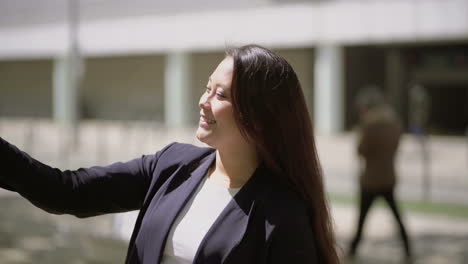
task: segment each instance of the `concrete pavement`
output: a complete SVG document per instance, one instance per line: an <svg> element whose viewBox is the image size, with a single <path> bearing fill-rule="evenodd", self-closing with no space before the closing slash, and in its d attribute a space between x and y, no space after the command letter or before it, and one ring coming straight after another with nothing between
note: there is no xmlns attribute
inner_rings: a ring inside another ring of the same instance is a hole
<svg viewBox="0 0 468 264"><path fill-rule="evenodd" d="M34 207L23 199L15 195L0 196L0 206L2 210L0 217L0 263L7 264L45 263L49 264L68 263L82 264L101 263L123 263L125 255L128 238L118 239L114 230L116 218L110 215L83 219L78 219L71 216L60 216L48 214ZM412 243L415 264L463 264L468 257L468 223L467 219L458 219L441 216L427 215L410 212L404 212L404 218ZM354 262L344 259L342 263L359 263L363 264L378 263L389 264L404 263L402 246L398 235L394 227L394 222L389 212L380 207L372 210L369 215L360 248ZM333 204L332 209L339 246L344 252L347 248L348 242L353 233L358 211L351 205ZM127 217L119 219L126 220L129 227L133 225L133 220Z"/></svg>
<svg viewBox="0 0 468 264"><path fill-rule="evenodd" d="M429 215L406 211L403 218L411 241L413 256L413 263L430 264L460 264L465 263L468 258L468 223L467 219L459 219L442 216ZM360 245L359 250L354 262L344 258L344 263L360 263L364 264L377 263L390 264L405 263L403 247L396 226L395 222L390 212L387 208L379 207L375 207L371 209L367 219L362 241ZM353 206L333 204L332 208L339 245L345 251L347 250L349 241L354 233L357 220L358 209Z"/></svg>
<svg viewBox="0 0 468 264"><path fill-rule="evenodd" d="M468 139L463 137L429 136L427 142L430 159L426 174L421 151L421 146L416 138L409 134L405 134L402 139L396 161L398 178L397 193L401 199L414 200L425 200L425 189L429 190L428 201L462 204L468 205ZM355 151L356 136L352 132L334 135L317 135L317 146L324 172L328 190L336 193L353 194L357 188L358 174L360 163ZM425 180L429 179L430 185L426 189Z"/></svg>

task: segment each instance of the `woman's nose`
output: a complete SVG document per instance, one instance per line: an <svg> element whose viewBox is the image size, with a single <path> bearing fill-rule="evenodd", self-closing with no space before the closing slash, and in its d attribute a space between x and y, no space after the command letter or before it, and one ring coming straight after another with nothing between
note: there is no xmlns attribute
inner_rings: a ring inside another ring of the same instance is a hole
<svg viewBox="0 0 468 264"><path fill-rule="evenodd" d="M204 93L200 98L199 103L199 107L203 109L207 109L209 106L209 102L208 97L206 93Z"/></svg>

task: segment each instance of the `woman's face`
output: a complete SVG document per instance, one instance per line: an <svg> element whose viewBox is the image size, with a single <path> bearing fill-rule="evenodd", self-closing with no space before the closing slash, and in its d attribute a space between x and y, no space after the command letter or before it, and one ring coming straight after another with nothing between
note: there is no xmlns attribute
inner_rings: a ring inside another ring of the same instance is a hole
<svg viewBox="0 0 468 264"><path fill-rule="evenodd" d="M231 96L231 85L233 74L233 58L227 57L216 68L209 78L206 90L201 97L199 101L199 107L201 108L199 125L196 134L197 138L201 141L214 148L218 149L228 147L234 147L240 144L245 143L245 139L241 135L234 118Z"/></svg>

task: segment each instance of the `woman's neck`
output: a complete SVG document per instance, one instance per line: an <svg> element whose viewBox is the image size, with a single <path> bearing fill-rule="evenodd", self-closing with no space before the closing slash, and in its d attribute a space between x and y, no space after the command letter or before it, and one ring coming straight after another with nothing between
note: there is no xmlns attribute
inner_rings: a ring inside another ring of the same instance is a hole
<svg viewBox="0 0 468 264"><path fill-rule="evenodd" d="M210 173L210 180L228 188L238 188L243 186L250 178L258 166L258 158L255 149L250 146L242 149L238 148L236 149L232 148L227 151L218 149L216 153L216 161L214 167Z"/></svg>

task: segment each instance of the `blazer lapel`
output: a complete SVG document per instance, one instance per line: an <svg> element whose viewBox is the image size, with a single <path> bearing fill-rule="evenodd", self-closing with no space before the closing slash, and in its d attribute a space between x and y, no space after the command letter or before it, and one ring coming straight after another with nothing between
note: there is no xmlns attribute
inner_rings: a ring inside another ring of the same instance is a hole
<svg viewBox="0 0 468 264"><path fill-rule="evenodd" d="M136 243L145 246L139 250L140 260L142 257L144 263L160 263L165 246L167 237L171 227L177 216L202 180L209 168L215 158L215 153L212 153L201 160L198 167L191 173L186 170L190 170L189 165L181 166L166 186L164 195L155 203L151 207L147 212L153 212L146 220L140 233ZM183 177L183 174L187 174L189 177Z"/></svg>
<svg viewBox="0 0 468 264"><path fill-rule="evenodd" d="M216 220L203 239L200 244L193 263L196 264L219 263L225 263L231 252L239 245L243 238L254 215L256 206L259 202L260 192L260 187L263 175L259 167L249 180L228 204Z"/></svg>

